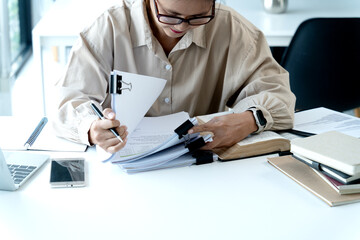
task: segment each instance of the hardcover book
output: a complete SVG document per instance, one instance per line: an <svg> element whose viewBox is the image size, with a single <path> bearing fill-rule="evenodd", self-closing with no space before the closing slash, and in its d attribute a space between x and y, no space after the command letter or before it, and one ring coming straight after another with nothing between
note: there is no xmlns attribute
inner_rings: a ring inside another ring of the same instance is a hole
<svg viewBox="0 0 360 240"><path fill-rule="evenodd" d="M360 183L358 180L356 183L348 184L344 184L322 173L315 169L313 169L321 178L340 194L347 194L360 193Z"/></svg>
<svg viewBox="0 0 360 240"><path fill-rule="evenodd" d="M293 158L293 157L289 155L287 156L278 157L272 158L268 158L268 162L273 166L296 182L303 187L325 202L330 206L336 206L346 204L354 203L360 201L360 194L358 193L354 194L342 195L339 194L327 183L316 173L307 165Z"/></svg>
<svg viewBox="0 0 360 240"><path fill-rule="evenodd" d="M317 162L333 168L340 171L350 175L354 175L360 173L360 139L335 131L331 131L305 138L301 138L295 139L291 141L291 152Z"/></svg>

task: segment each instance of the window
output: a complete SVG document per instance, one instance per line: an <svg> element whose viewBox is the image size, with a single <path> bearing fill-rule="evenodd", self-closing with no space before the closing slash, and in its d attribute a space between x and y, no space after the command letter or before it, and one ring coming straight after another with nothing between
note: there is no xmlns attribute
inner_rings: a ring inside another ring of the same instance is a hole
<svg viewBox="0 0 360 240"><path fill-rule="evenodd" d="M29 55L31 50L31 7L30 5L31 1L27 0L2 0L0 7L0 16L1 20L0 25L0 73L2 79L6 79L15 75L20 69Z"/></svg>

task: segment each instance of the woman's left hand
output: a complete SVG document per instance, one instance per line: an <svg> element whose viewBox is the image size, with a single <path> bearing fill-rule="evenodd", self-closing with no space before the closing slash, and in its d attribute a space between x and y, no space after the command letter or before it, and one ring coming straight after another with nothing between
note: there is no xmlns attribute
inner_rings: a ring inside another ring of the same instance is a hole
<svg viewBox="0 0 360 240"><path fill-rule="evenodd" d="M246 111L242 113L237 113L231 114L215 117L208 122L201 125L195 126L188 131L188 133L205 132L209 132L213 133L213 141L208 143L200 149L205 150L211 150L216 148L229 147L237 143L242 140L250 134L258 130L252 111Z"/></svg>

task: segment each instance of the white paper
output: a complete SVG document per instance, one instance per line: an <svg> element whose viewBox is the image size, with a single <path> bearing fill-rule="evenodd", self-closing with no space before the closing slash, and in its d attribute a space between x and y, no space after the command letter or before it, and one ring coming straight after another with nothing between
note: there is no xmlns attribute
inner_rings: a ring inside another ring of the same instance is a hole
<svg viewBox="0 0 360 240"><path fill-rule="evenodd" d="M145 169L151 167L155 167L177 158L183 155L189 151L185 146L184 144L178 144L178 145L168 148L160 152L151 155L134 162L133 162L122 164L122 168L125 169Z"/></svg>
<svg viewBox="0 0 360 240"><path fill-rule="evenodd" d="M111 159L112 162L119 162L136 158L155 151L155 150L159 151L166 148L177 144L185 140L179 139L177 135L174 131L179 126L184 122L189 119L188 113L184 112L181 112L173 114L157 117L147 117L143 118L141 122L133 132L128 139L127 143L123 149L113 155Z"/></svg>
<svg viewBox="0 0 360 240"><path fill-rule="evenodd" d="M322 107L313 109L299 112L295 113L294 127L293 129L297 130L311 133L318 134L329 131L336 131L341 132L345 134L359 138L360 136L360 119L356 117Z"/></svg>
<svg viewBox="0 0 360 240"><path fill-rule="evenodd" d="M130 174L132 174L142 172L151 171L155 170L172 168L189 166L193 165L196 161L196 159L189 153L187 153L171 161L169 161L161 165L159 165L147 168L137 169L122 169L126 172Z"/></svg>
<svg viewBox="0 0 360 240"><path fill-rule="evenodd" d="M131 84L131 88L129 85L123 84L124 88L128 87L130 89L124 89L121 94L112 94L112 108L116 113L116 117L122 125L126 125L130 136L152 105L156 100L161 93L166 84L166 80L158 78L124 72L118 71L113 71L117 74L122 76L123 83Z"/></svg>
<svg viewBox="0 0 360 240"><path fill-rule="evenodd" d="M23 146L28 139L39 123L42 118L35 118L27 117L27 118L15 116L4 116L0 118L0 147L4 150L28 150ZM51 120L48 120L45 126L29 150L59 151L73 151L82 152L86 150L87 146L83 144L75 143L62 138L57 137L53 129Z"/></svg>

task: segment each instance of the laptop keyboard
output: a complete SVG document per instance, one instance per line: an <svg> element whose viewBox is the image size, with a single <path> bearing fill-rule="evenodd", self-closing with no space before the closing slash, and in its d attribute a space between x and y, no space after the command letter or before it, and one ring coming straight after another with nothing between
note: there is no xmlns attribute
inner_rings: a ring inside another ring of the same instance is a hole
<svg viewBox="0 0 360 240"><path fill-rule="evenodd" d="M8 167L14 180L15 185L16 184L19 184L32 172L37 168L35 166L17 165L8 164Z"/></svg>

